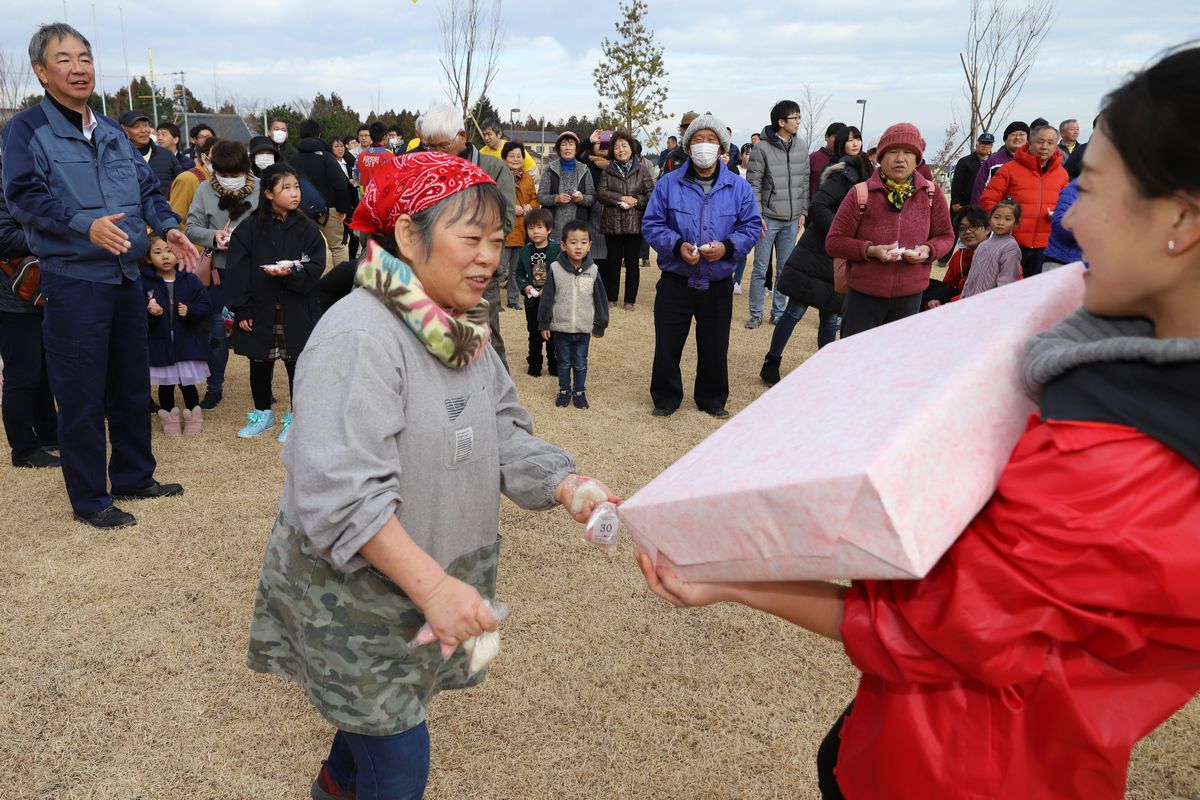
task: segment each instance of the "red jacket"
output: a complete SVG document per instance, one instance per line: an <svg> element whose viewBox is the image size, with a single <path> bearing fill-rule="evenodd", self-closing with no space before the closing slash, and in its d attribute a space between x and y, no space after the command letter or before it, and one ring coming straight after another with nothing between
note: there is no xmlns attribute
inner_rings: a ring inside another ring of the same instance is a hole
<svg viewBox="0 0 1200 800"><path fill-rule="evenodd" d="M825 240L826 250L831 257L847 260L847 285L859 293L882 298L899 297L921 293L929 285L930 263L911 264L905 261L881 262L867 259L866 251L871 245L898 242L902 248L915 248L923 244L929 247L931 259L949 250L954 238L947 201L941 189L918 173L913 174L916 190L899 212L888 200L879 170L867 179L868 201L864 212L860 215L857 193L854 189L847 193L837 211Z"/></svg>
<svg viewBox="0 0 1200 800"><path fill-rule="evenodd" d="M1012 455L993 498L928 576L920 581L857 581L847 595L842 631L848 656L864 672L855 703L843 729L836 777L850 800L925 798L944 800L991 798L1120 800L1124 795L1130 748L1200 691L1200 469L1175 450L1130 427L1109 422L1043 421L1035 415Z"/></svg>
<svg viewBox="0 0 1200 800"><path fill-rule="evenodd" d="M1071 180L1061 165L1062 153L1056 149L1043 171L1037 158L1027 150L1022 149L1015 154L1013 160L999 169L987 184L978 204L990 213L999 200L1010 197L1017 201L1021 208L1021 220L1012 235L1023 248L1046 248L1051 231L1051 219L1060 193Z"/></svg>

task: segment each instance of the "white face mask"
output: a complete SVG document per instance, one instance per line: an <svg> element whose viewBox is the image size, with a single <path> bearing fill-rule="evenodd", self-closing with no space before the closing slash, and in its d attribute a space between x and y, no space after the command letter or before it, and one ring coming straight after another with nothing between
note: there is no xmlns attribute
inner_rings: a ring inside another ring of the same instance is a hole
<svg viewBox="0 0 1200 800"><path fill-rule="evenodd" d="M246 183L246 177L243 175L235 177L226 177L218 175L216 180L220 186L227 191L237 191L243 189Z"/></svg>
<svg viewBox="0 0 1200 800"><path fill-rule="evenodd" d="M271 137L273 141L279 144L284 143L287 139L288 133L284 130L280 129L272 132Z"/></svg>
<svg viewBox="0 0 1200 800"><path fill-rule="evenodd" d="M389 146L395 147L399 144L399 139L395 137L389 137L388 142Z"/></svg>
<svg viewBox="0 0 1200 800"><path fill-rule="evenodd" d="M259 153L254 156L254 164L261 169L265 169L275 163L276 160L274 155L269 153Z"/></svg>
<svg viewBox="0 0 1200 800"><path fill-rule="evenodd" d="M700 169L705 169L715 164L718 160L720 148L719 144L707 143L695 143L690 146L690 158Z"/></svg>

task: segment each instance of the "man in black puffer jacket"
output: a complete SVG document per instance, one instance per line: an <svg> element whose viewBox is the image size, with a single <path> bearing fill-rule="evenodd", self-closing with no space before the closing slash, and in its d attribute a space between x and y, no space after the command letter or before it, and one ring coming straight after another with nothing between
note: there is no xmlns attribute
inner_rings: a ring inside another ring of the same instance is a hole
<svg viewBox="0 0 1200 800"><path fill-rule="evenodd" d="M322 136L321 126L315 120L307 119L301 123L297 153L289 162L320 195L328 211L315 219L327 243L329 251L326 263L335 265L348 259L344 225L345 216L353 209L346 178ZM308 204L311 200L305 197L302 202Z"/></svg>

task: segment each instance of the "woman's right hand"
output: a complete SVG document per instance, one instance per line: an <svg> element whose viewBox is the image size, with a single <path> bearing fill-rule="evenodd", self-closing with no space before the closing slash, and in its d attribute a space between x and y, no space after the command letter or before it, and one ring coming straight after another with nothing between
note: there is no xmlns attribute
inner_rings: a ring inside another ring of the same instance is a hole
<svg viewBox="0 0 1200 800"><path fill-rule="evenodd" d="M895 244L887 245L873 245L867 248L866 254L867 258L883 262L897 261L897 257L893 257L891 252L899 245Z"/></svg>
<svg viewBox="0 0 1200 800"><path fill-rule="evenodd" d="M246 332L252 332L253 328L253 320L242 320L238 322L238 327L242 330Z"/></svg>
<svg viewBox="0 0 1200 800"><path fill-rule="evenodd" d="M463 642L486 631L496 631L497 623L492 612L488 609L478 591L472 586L448 575L444 575L426 596L420 607L433 634L440 641L443 654L448 656Z"/></svg>

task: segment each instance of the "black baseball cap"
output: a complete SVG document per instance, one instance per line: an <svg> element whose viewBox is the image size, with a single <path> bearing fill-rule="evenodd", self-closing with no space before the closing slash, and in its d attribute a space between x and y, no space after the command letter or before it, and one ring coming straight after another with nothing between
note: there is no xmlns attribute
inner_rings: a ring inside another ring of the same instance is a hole
<svg viewBox="0 0 1200 800"><path fill-rule="evenodd" d="M138 121L143 120L149 121L149 117L145 114L136 110L129 110L121 115L119 119L120 124L125 127L133 127Z"/></svg>
<svg viewBox="0 0 1200 800"><path fill-rule="evenodd" d="M988 132L983 132L979 137L977 141L981 144L994 144L995 140L994 135Z"/></svg>

